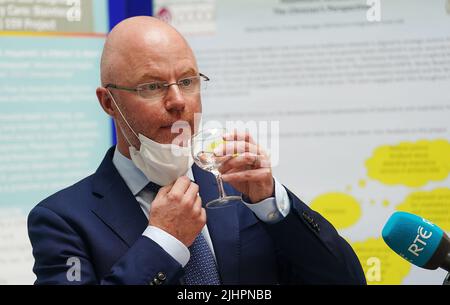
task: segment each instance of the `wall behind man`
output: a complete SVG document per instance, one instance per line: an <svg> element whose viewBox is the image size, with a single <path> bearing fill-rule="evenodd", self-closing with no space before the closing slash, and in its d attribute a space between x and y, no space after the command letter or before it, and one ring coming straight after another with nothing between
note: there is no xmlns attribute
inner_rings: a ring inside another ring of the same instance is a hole
<svg viewBox="0 0 450 305"><path fill-rule="evenodd" d="M428 271L412 266L388 248L380 236L383 225L392 213L399 210L415 213L431 220L446 231L450 231L450 100L448 92L450 77L450 14L446 0L425 1L419 0L372 1L360 0L294 1L263 0L154 0L154 14L170 22L188 39L197 57L200 71L212 79L203 95L204 122L215 121L221 124L243 122L242 127L252 128L254 137L270 149L276 177L314 209L323 214L353 246L365 271L369 284L441 284L446 273L441 271Z"/></svg>
<svg viewBox="0 0 450 305"><path fill-rule="evenodd" d="M117 24L121 21L127 18L135 16L140 16L144 15L147 16L151 16L153 11L153 1L125 0L109 0L109 28L110 30ZM116 136L115 131L114 122L111 122L112 134L112 138L113 144L116 144Z"/></svg>
<svg viewBox="0 0 450 305"><path fill-rule="evenodd" d="M95 89L100 83L99 66L102 47L109 28L108 0L82 0L79 6L74 2L45 3L34 1L10 1L6 4L0 4L0 9L7 14L0 17L0 102L2 109L0 118L0 284L32 284L35 278L32 272L33 259L27 233L26 219L29 212L37 203L51 194L72 184L95 171L105 152L112 144L112 139L110 119L104 113L96 100ZM51 13L53 9L67 9L66 16L57 17L33 14L37 6ZM6 6L21 6L22 15L15 14L12 9L4 10ZM121 8L112 7L118 16Z"/></svg>
<svg viewBox="0 0 450 305"><path fill-rule="evenodd" d="M0 116L0 256L0 284L32 284L35 278L32 272L33 259L27 233L26 221L29 211L40 201L53 193L74 183L95 171L105 152L115 141L114 129L110 119L102 112L95 95L95 90L99 83L99 63L102 48L106 34L115 24L128 17L140 15L151 15L152 1L103 0L82 0L79 7L63 4L40 4L31 0L26 4L10 0L8 4L31 10L29 15L21 16L10 13L0 18L0 79L2 112ZM67 18L36 17L32 14L35 4L49 8L67 9Z"/></svg>

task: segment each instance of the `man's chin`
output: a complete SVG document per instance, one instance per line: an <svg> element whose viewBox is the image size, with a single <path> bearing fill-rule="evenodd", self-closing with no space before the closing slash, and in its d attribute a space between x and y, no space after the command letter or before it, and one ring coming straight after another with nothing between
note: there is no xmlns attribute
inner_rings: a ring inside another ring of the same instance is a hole
<svg viewBox="0 0 450 305"><path fill-rule="evenodd" d="M190 138L188 134L184 135L183 132L173 132L171 127L162 127L160 128L159 128L155 138L154 141L159 143L162 144L174 144L182 146L187 146L187 142L188 142Z"/></svg>

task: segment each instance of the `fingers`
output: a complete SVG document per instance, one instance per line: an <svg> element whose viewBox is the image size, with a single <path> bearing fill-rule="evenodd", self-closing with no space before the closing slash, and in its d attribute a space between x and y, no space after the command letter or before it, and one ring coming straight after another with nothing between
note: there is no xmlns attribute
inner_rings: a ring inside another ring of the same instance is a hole
<svg viewBox="0 0 450 305"><path fill-rule="evenodd" d="M183 176L179 178L178 178L170 190L167 194L168 199L172 201L176 201L178 202L182 200L184 196L184 195L190 186L192 182L188 177L184 176Z"/></svg>
<svg viewBox="0 0 450 305"><path fill-rule="evenodd" d="M191 181L188 177L185 176L178 178L174 184L166 186L160 189L155 199L160 197L166 195L169 200L172 204L175 203L180 203L189 206L191 209L200 199L200 208L201 206L201 200L198 194L199 190L199 186L195 183Z"/></svg>
<svg viewBox="0 0 450 305"><path fill-rule="evenodd" d="M194 203L192 210L195 217L199 217L201 214L203 208L202 205L202 201L200 197L201 196L197 196L197 197Z"/></svg>
<svg viewBox="0 0 450 305"><path fill-rule="evenodd" d="M269 161L266 156L262 155L257 155L250 153L246 153L230 159L223 163L219 169L222 174L225 174L231 170L245 170L271 167L270 159Z"/></svg>
<svg viewBox="0 0 450 305"><path fill-rule="evenodd" d="M214 150L214 154L217 156L222 156L239 154L247 152L250 152L254 154L259 154L264 152L262 150L258 145L244 141L238 141L240 140L236 141L228 141L223 144L221 144L215 149Z"/></svg>
<svg viewBox="0 0 450 305"><path fill-rule="evenodd" d="M207 217L205 208L201 208L200 219L203 224L206 224L207 221Z"/></svg>
<svg viewBox="0 0 450 305"><path fill-rule="evenodd" d="M252 144L256 144L249 132L237 132L236 130L234 131L229 133L225 135L224 136L224 140L227 141L242 141L247 142Z"/></svg>
<svg viewBox="0 0 450 305"><path fill-rule="evenodd" d="M270 170L271 164L270 159L266 153L255 142L248 132L240 133L235 131L223 136L225 143L220 145L214 150L214 154L220 157L225 156L221 163L219 170L222 174L236 174L240 172L253 170L261 168L269 168ZM233 180L234 182L238 181Z"/></svg>
<svg viewBox="0 0 450 305"><path fill-rule="evenodd" d="M172 184L170 184L160 188L158 192L155 197L155 199L165 196L172 188L174 184L173 182Z"/></svg>
<svg viewBox="0 0 450 305"><path fill-rule="evenodd" d="M202 201L198 193L199 189L198 185L193 182L186 176L177 179L175 183L161 188L152 204L149 219L149 223L167 232L179 240L188 247L190 246L201 231L206 222L206 212L202 206Z"/></svg>
<svg viewBox="0 0 450 305"><path fill-rule="evenodd" d="M198 193L199 189L198 185L193 182L192 181L189 187L185 193L183 199L184 202L194 205L194 204L198 197L199 199Z"/></svg>
<svg viewBox="0 0 450 305"><path fill-rule="evenodd" d="M255 154L261 154L266 155L263 149L256 143L252 137L249 132L240 132L234 131L224 135L223 138L225 143L221 144L214 150L214 154L217 156L233 155L233 158L242 153L249 152Z"/></svg>
<svg viewBox="0 0 450 305"><path fill-rule="evenodd" d="M230 172L226 174L223 174L222 177L223 181L227 182L231 182L231 181L236 183L245 182L256 182L263 181L269 177L273 177L272 176L271 168L257 168L259 169L240 171Z"/></svg>

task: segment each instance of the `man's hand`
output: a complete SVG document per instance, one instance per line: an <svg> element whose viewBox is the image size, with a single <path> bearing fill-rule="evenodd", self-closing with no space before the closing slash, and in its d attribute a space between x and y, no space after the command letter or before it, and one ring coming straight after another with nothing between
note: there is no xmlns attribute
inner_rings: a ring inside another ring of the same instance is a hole
<svg viewBox="0 0 450 305"><path fill-rule="evenodd" d="M202 202L200 196L198 196L199 187L187 177L184 176L177 179L175 183L161 188L156 197L152 203L150 211L149 224L159 228L170 234L179 240L187 247L191 245L206 223L206 214L205 210L202 206Z"/></svg>
<svg viewBox="0 0 450 305"><path fill-rule="evenodd" d="M256 203L273 196L274 190L274 182L271 167L270 160L266 153L257 145L248 133L242 134L235 132L224 136L225 143L215 149L216 156L227 156L226 162L225 160L219 169L222 176L223 181L230 183L233 187L248 197L252 203Z"/></svg>

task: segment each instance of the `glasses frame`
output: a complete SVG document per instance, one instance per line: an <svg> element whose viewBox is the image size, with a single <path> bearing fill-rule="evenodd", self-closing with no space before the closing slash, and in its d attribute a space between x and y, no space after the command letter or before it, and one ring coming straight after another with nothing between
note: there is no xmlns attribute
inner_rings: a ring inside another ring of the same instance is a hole
<svg viewBox="0 0 450 305"><path fill-rule="evenodd" d="M209 83L210 79L210 78L205 75L201 73L197 75L188 77L185 77L172 83L162 82L153 82L140 84L133 88L131 87L122 86L110 83L103 87L107 89L110 88L137 93L140 97L146 100L157 100L156 96L153 98L143 97L140 93L146 89L142 87L155 84L164 88L167 93L168 88L175 85L180 86L184 80L198 78L199 78L200 83L202 80Z"/></svg>

